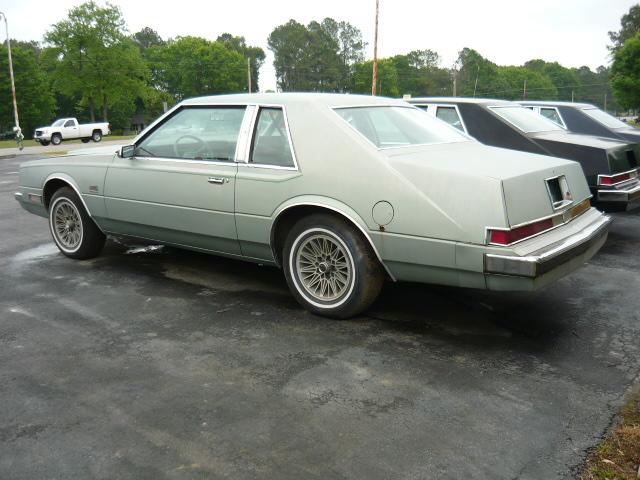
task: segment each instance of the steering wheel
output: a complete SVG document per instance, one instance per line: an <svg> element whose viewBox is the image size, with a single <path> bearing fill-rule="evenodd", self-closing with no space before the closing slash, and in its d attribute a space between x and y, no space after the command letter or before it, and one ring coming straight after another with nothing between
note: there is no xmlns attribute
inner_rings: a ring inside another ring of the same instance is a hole
<svg viewBox="0 0 640 480"><path fill-rule="evenodd" d="M206 146L205 142L201 139L192 135L183 135L176 140L173 145L174 153L177 158L195 158L200 154L204 153L204 150ZM183 149L188 148L189 150L184 151L180 151L179 143L186 139L193 141L197 145L183 145ZM193 155L189 157L185 155L190 152Z"/></svg>

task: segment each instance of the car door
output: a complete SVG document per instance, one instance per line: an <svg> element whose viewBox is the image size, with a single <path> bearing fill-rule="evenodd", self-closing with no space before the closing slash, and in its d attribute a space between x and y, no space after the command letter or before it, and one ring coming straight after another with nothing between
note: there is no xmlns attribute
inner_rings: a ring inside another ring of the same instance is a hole
<svg viewBox="0 0 640 480"><path fill-rule="evenodd" d="M232 255L240 255L234 216L234 196L237 168L236 162L239 138L248 136L249 109L245 106L187 106L177 109L136 142L134 156L130 158L116 158L108 169L104 187L105 204L108 217L107 230L178 245Z"/></svg>
<svg viewBox="0 0 640 480"><path fill-rule="evenodd" d="M79 135L78 130L78 126L75 120L71 119L64 122L62 134L63 139L69 139L78 138Z"/></svg>

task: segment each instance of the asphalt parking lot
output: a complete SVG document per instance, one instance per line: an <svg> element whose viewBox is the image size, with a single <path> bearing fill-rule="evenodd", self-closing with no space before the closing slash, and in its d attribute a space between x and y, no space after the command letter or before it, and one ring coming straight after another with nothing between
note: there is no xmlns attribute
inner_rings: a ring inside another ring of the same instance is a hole
<svg viewBox="0 0 640 480"><path fill-rule="evenodd" d="M411 284L389 284L368 315L349 321L333 321L309 315L292 300L279 270L167 248L109 242L101 258L75 262L59 254L50 238L46 220L23 212L14 200L19 159L0 159L0 479L199 479L203 478L340 479L440 478L535 479L572 478L590 448L598 443L640 372L640 214L617 214L608 242L589 265L539 294L512 296Z"/></svg>

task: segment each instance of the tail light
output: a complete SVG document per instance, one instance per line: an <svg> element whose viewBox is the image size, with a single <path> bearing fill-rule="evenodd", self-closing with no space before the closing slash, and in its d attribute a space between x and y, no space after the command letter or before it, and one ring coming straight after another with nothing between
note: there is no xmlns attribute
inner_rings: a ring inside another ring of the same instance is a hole
<svg viewBox="0 0 640 480"><path fill-rule="evenodd" d="M553 218L549 218L534 223L508 230L490 230L490 243L500 245L508 245L543 232L554 227Z"/></svg>
<svg viewBox="0 0 640 480"><path fill-rule="evenodd" d="M569 222L591 209L591 204L590 199L586 199L576 205L551 217L547 218L514 228L510 229L488 228L488 235L489 243L495 245L507 246L519 241L529 238Z"/></svg>
<svg viewBox="0 0 640 480"><path fill-rule="evenodd" d="M109 122L108 126L108 130L111 131L112 130L112 126Z"/></svg>
<svg viewBox="0 0 640 480"><path fill-rule="evenodd" d="M610 186L615 185L634 178L637 178L638 174L637 170L632 170L624 173L613 175L598 175L598 185Z"/></svg>

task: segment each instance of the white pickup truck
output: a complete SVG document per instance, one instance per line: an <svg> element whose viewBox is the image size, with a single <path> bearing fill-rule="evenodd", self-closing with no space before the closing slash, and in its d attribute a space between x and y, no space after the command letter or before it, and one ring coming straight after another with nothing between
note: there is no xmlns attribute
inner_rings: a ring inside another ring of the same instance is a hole
<svg viewBox="0 0 640 480"><path fill-rule="evenodd" d="M79 124L76 118L64 118L56 120L51 126L40 127L35 130L34 139L45 147L51 143L58 146L63 140L80 139L85 143L91 140L95 142L101 141L102 137L111 134L111 126L108 122L85 124Z"/></svg>

